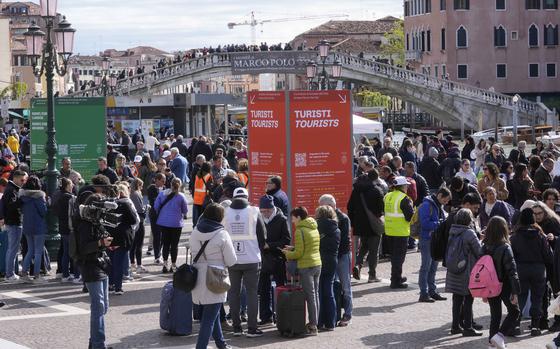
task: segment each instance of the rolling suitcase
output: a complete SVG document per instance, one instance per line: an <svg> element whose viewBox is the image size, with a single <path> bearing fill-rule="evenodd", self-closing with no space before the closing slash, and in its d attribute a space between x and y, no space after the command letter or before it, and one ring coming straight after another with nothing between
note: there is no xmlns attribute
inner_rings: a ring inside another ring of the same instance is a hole
<svg viewBox="0 0 560 349"><path fill-rule="evenodd" d="M190 335L192 332L192 320L193 306L191 293L188 293L173 287L173 282L171 281L165 284L162 290L162 294L160 306L160 327L164 330L168 331L171 335L177 335L181 336Z"/></svg>
<svg viewBox="0 0 560 349"><path fill-rule="evenodd" d="M305 295L303 290L301 287L293 285L280 286L276 287L275 293L276 307L276 326L281 336L292 337L302 335L306 333L306 322Z"/></svg>

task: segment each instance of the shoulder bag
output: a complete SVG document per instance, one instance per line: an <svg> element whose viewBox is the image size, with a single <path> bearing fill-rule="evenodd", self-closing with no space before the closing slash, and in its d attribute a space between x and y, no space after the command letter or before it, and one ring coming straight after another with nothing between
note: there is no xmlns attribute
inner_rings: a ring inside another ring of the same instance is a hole
<svg viewBox="0 0 560 349"><path fill-rule="evenodd" d="M156 211L155 216L155 220L157 223L157 220L164 206L170 201L171 201L176 194L174 193L170 193L163 202L159 209L159 210Z"/></svg>

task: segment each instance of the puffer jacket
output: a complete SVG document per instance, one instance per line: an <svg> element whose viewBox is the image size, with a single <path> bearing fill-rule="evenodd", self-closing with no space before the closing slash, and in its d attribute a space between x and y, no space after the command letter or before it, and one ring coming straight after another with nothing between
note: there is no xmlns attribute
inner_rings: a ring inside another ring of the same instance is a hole
<svg viewBox="0 0 560 349"><path fill-rule="evenodd" d="M469 295L470 293L468 286L471 271L473 267L482 254L481 249L481 244L474 231L470 227L454 224L451 227L449 234L449 239L460 236L463 240L463 248L467 258L467 265L463 272L459 274L449 272L449 269L446 274L446 282L445 291L451 293L461 295Z"/></svg>
<svg viewBox="0 0 560 349"><path fill-rule="evenodd" d="M294 250L286 253L286 258L289 260L296 260L298 269L315 267L317 266L321 266L320 245L320 236L316 222L313 218L309 217L297 223L294 235L295 237Z"/></svg>
<svg viewBox="0 0 560 349"><path fill-rule="evenodd" d="M226 268L236 264L237 259L234 247L229 234L220 223L201 217L191 235L190 240L190 244L192 251L192 255L196 256L205 242L209 241L203 253L195 265L198 272L195 288L192 291L192 297L193 303L201 305L208 304L224 303L227 298L227 292L219 293L214 293L208 290L206 286L206 278L208 265Z"/></svg>
<svg viewBox="0 0 560 349"><path fill-rule="evenodd" d="M46 216L47 212L46 195L42 190L31 190L21 189L18 194L22 204L21 210L23 217L23 228L22 233L30 235L43 235L47 233L47 229Z"/></svg>
<svg viewBox="0 0 560 349"><path fill-rule="evenodd" d="M520 284L517 270L517 266L511 246L507 242L496 246L485 244L482 249L482 254L492 256L497 275L500 281L505 284L509 284L512 295L519 295L520 291Z"/></svg>

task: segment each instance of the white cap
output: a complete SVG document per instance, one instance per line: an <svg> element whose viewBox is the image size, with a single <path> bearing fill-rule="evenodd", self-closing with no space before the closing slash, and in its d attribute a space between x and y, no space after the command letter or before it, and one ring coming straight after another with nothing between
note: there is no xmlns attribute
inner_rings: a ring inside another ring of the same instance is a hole
<svg viewBox="0 0 560 349"><path fill-rule="evenodd" d="M242 188L237 188L235 189L233 194L233 198L242 197L248 198L248 193L247 189L240 187Z"/></svg>
<svg viewBox="0 0 560 349"><path fill-rule="evenodd" d="M395 186L409 185L410 184L406 178L407 177L401 176L399 176L394 179L393 184Z"/></svg>
<svg viewBox="0 0 560 349"><path fill-rule="evenodd" d="M142 160L142 156L138 155L136 155L134 159L134 162L140 163Z"/></svg>
<svg viewBox="0 0 560 349"><path fill-rule="evenodd" d="M165 158L169 157L171 156L171 152L167 150L163 152L162 157Z"/></svg>

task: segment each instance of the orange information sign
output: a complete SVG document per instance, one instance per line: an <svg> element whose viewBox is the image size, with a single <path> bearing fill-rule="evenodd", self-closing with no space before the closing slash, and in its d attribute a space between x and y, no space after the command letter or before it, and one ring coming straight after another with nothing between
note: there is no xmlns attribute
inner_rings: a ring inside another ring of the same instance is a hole
<svg viewBox="0 0 560 349"><path fill-rule="evenodd" d="M248 153L250 174L249 186L250 202L258 206L260 197L265 194L265 186L267 178L271 175L278 175L282 177L283 181L287 183L286 128L286 95L284 91L272 92L249 92L247 103Z"/></svg>
<svg viewBox="0 0 560 349"><path fill-rule="evenodd" d="M334 91L290 91L289 96L290 141L289 146L291 157L291 207L304 206L313 214L314 210L318 205L318 198L324 194L333 194L340 208L344 210L350 196L352 188L352 155L351 151L352 137L352 121L350 92L346 90Z"/></svg>

